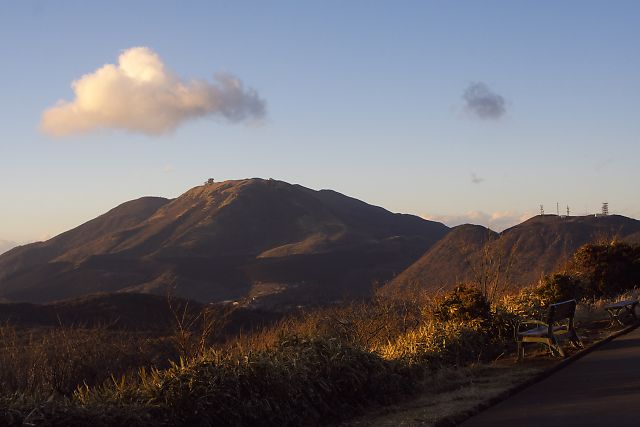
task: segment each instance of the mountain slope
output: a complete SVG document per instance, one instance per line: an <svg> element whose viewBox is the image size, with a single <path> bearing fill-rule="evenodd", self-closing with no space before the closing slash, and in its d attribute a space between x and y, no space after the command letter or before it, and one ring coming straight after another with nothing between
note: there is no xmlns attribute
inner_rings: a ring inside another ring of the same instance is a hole
<svg viewBox="0 0 640 427"><path fill-rule="evenodd" d="M367 294L373 281L384 281L406 268L449 230L446 226L413 216L396 214L329 190L316 191L274 180L248 179L210 184L193 188L176 199L145 198L123 204L104 215L48 241L17 248L0 257L0 298L10 301L45 302L99 292L131 292L164 293L169 286L175 287L178 295L206 302L241 299L255 305L265 304L286 305L321 303L345 297L355 297Z"/></svg>
<svg viewBox="0 0 640 427"><path fill-rule="evenodd" d="M402 288L416 286L436 289L442 286L449 287L453 284L472 281L478 273L480 255L487 244L498 238L499 234L480 225L465 224L452 228L448 234L435 244L418 260L394 279L392 285Z"/></svg>
<svg viewBox="0 0 640 427"><path fill-rule="evenodd" d="M124 203L104 214L80 226L59 235L45 242L39 242L17 247L0 256L0 282L16 272L35 266L50 262L69 251L79 248L92 242L100 241L116 232L130 228L147 218L160 207L169 202L167 199L154 197L146 197Z"/></svg>
<svg viewBox="0 0 640 427"><path fill-rule="evenodd" d="M622 216L614 215L602 217L589 216L561 217L552 215L534 217L499 234L489 231L485 227L467 225L456 227L438 243L433 246L418 260L406 270L393 279L388 289L401 289L411 285L416 285L429 289L451 288L458 282L478 281L482 276L498 273L512 286L519 287L537 282L542 275L550 273L561 267L577 248L587 243L602 240L610 240L615 238L637 244L640 233L640 221Z"/></svg>
<svg viewBox="0 0 640 427"><path fill-rule="evenodd" d="M18 245L14 242L6 240L0 239L0 254L1 254L8 251Z"/></svg>

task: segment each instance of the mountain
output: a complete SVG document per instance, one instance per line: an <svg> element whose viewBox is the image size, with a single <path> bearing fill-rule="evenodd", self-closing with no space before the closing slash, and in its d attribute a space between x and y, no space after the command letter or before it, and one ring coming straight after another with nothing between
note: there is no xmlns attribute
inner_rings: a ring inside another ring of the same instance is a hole
<svg viewBox="0 0 640 427"><path fill-rule="evenodd" d="M452 228L448 234L435 244L420 258L407 269L394 278L390 286L406 288L411 286L426 287L434 290L443 287L447 288L454 284L473 280L478 267L476 263L480 258L480 254L488 243L497 239L499 234L485 227L478 225L465 224Z"/></svg>
<svg viewBox="0 0 640 427"><path fill-rule="evenodd" d="M433 290L448 289L461 282L477 282L483 278L497 274L512 286L519 287L537 282L543 275L553 272L560 268L576 249L585 244L596 241L607 241L615 238L632 243L640 243L640 221L622 216L615 215L605 216L579 216L567 217L552 215L544 215L534 217L499 234L480 226L466 225L455 227L440 241L427 250L424 255L404 271L393 279L387 287L391 290L417 286Z"/></svg>
<svg viewBox="0 0 640 427"><path fill-rule="evenodd" d="M330 190L317 191L275 180L248 179L207 184L190 190L173 200L147 197L125 203L97 218L47 241L18 247L0 256L0 301L47 302L101 292L120 292L165 294L170 286L178 296L205 302L239 300L254 307L316 304L368 295L374 282L384 282L407 267L449 231L445 225L409 215L396 214Z"/></svg>
<svg viewBox="0 0 640 427"><path fill-rule="evenodd" d="M16 243L11 241L0 239L0 254L1 254L8 251L17 245Z"/></svg>

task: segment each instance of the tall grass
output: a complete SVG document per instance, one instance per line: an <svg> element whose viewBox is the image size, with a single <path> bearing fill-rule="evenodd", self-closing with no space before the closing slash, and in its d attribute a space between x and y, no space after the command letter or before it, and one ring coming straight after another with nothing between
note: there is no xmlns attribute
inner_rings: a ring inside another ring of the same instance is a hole
<svg viewBox="0 0 640 427"><path fill-rule="evenodd" d="M115 375L119 376L144 366L168 366L167 359L175 357L175 351L160 340L139 334L116 332L101 328L62 327L50 329L34 330L24 330L8 325L0 326L0 395L16 394L47 399L53 396L63 396L70 397L80 384L98 385Z"/></svg>
<svg viewBox="0 0 640 427"><path fill-rule="evenodd" d="M212 351L208 354L189 361L182 360L166 370L141 371L139 378L95 388L83 387L74 395L74 400L85 407L97 407L106 403L116 406L128 405L159 410L162 418L179 425L297 425L336 421L366 405L387 403L414 390L415 382L401 364L387 361L375 354L342 343L336 339L319 339L309 340L292 338L278 343L270 349L238 354Z"/></svg>
<svg viewBox="0 0 640 427"><path fill-rule="evenodd" d="M368 406L389 403L416 392L443 368L458 367L493 359L513 349L513 326L522 318L540 318L551 301L564 295L574 282L556 278L515 293L488 297L481 287L461 286L438 298L413 289L402 295L376 296L370 301L317 310L284 319L271 326L222 341L217 333L225 319L212 318L210 312L176 316L176 327L173 335L161 337L111 331L107 329L61 328L36 331L22 331L10 326L0 327L0 425L46 424L51 425L129 425L294 425L336 422ZM578 307L578 321L591 321L607 301L601 298L584 301Z"/></svg>
<svg viewBox="0 0 640 427"><path fill-rule="evenodd" d="M443 301L418 295L408 295L404 298L376 298L372 301L314 311L283 320L271 327L240 336L201 351L203 335L212 333L209 329L187 330L194 322L182 321L173 336L153 339L133 334L116 333L103 329L61 328L24 335L14 328L5 327L1 330L3 346L0 352L1 399L5 402L0 417L7 424L20 425L38 415L52 424L76 423L90 416L94 425L292 425L338 421L369 405L390 403L417 391L421 380L444 366L461 366L495 356L491 319L435 319L434 312L442 309ZM191 341L199 351L186 352Z"/></svg>

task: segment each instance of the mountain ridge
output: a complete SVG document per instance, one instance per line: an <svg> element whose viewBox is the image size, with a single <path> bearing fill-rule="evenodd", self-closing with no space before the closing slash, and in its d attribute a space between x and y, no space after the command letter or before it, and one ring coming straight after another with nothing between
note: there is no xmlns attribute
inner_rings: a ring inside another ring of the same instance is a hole
<svg viewBox="0 0 640 427"><path fill-rule="evenodd" d="M490 274L505 280L507 285L517 288L535 283L543 276L561 268L576 249L585 244L600 241L621 240L631 243L640 243L640 221L619 215L597 216L576 216L538 215L499 233L494 232L482 226L466 225L455 227L445 237L430 248L417 261L396 277L387 285L388 289L404 289L413 285L432 290L449 289L461 282L478 282Z"/></svg>
<svg viewBox="0 0 640 427"><path fill-rule="evenodd" d="M255 179L218 182L195 187L174 199L147 197L124 203L98 217L47 241L23 246L0 257L0 298L11 301L47 302L98 292L136 292L163 293L173 286L180 296L206 302L243 298L262 299L267 293L271 299L296 303L299 294L307 292L322 301L366 295L374 281L384 281L405 268L427 248L448 232L446 225L409 215L397 214L330 190L314 190L280 181ZM295 298L285 298L290 292Z"/></svg>

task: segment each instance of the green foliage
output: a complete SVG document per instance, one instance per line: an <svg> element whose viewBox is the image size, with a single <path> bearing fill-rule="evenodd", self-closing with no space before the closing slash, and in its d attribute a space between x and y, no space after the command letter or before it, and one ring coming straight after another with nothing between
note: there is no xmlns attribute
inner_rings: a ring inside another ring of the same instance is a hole
<svg viewBox="0 0 640 427"><path fill-rule="evenodd" d="M485 295L476 288L469 285L458 285L451 293L447 294L441 302L436 307L434 311L434 317L439 320L444 322L453 320L458 321L470 321L474 320L489 321L491 318L491 307Z"/></svg>
<svg viewBox="0 0 640 427"><path fill-rule="evenodd" d="M572 274L582 282L584 296L590 298L609 297L634 288L640 284L640 246L613 241L605 244L587 244L577 250L570 263Z"/></svg>

